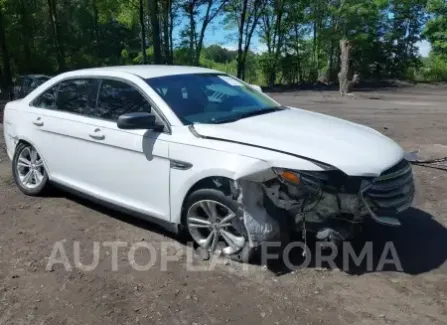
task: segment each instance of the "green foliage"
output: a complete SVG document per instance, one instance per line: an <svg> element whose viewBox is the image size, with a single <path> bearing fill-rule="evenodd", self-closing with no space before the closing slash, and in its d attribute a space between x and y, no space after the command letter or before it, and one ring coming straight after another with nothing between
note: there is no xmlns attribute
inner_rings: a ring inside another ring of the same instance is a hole
<svg viewBox="0 0 447 325"><path fill-rule="evenodd" d="M212 69L220 71L236 76L237 74L237 62L236 60L237 52L228 50L217 45L212 45L212 46L205 48L200 58L200 65ZM260 56L249 51L247 58L246 67L246 80L251 83L258 84L265 84L260 69Z"/></svg>
<svg viewBox="0 0 447 325"><path fill-rule="evenodd" d="M218 63L226 63L233 60L236 60L237 56L237 52L236 51L232 51L215 44L204 49L203 54L204 54L206 58L216 61Z"/></svg>
<svg viewBox="0 0 447 325"><path fill-rule="evenodd" d="M362 79L401 78L420 80L445 80L445 68L447 60L447 1L441 0L220 0L153 0L158 2L161 47L163 62L184 65L199 65L237 75L238 52L215 44L201 48L201 34L206 35L212 20L220 15L218 28L224 29L230 26L237 36L237 26L245 1L248 7L244 18L249 25L256 21L254 14L258 6L263 9L253 35L258 36L267 50L261 54L248 50L244 69L246 81L263 85L309 83L319 80L337 81L340 54L339 41L343 38L348 39L352 46L350 62L352 71L360 74ZM154 46L150 13L148 0L143 0L144 9L140 10L140 0L0 0L5 35L3 39L7 53L0 49L1 71L8 65L13 74L36 73L54 74L64 70L107 65L143 63L142 47L145 47L148 63L154 63ZM415 44L421 40L421 35L431 42L433 52L422 64ZM142 41L143 26L147 37ZM243 48L248 34L245 29ZM210 8L208 17L205 8ZM174 40L170 40L172 30Z"/></svg>
<svg viewBox="0 0 447 325"><path fill-rule="evenodd" d="M418 81L443 82L447 82L447 61L444 56L438 55L440 54L431 53L429 57L424 60L422 67L414 72L414 79Z"/></svg>
<svg viewBox="0 0 447 325"><path fill-rule="evenodd" d="M429 0L427 4L427 11L432 17L427 23L424 30L424 36L429 40L432 45L432 49L434 53L441 55L447 56L447 2L444 0Z"/></svg>
<svg viewBox="0 0 447 325"><path fill-rule="evenodd" d="M125 63L128 64L143 64L143 53L140 51L137 56L132 59L129 63ZM146 53L148 61L148 63L153 63L154 61L154 50L152 46L146 49Z"/></svg>

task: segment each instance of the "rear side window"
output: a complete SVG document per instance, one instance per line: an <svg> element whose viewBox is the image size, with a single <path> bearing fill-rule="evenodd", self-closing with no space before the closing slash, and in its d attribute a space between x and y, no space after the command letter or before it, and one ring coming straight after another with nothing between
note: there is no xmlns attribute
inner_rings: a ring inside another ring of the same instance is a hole
<svg viewBox="0 0 447 325"><path fill-rule="evenodd" d="M94 115L98 85L98 80L94 79L74 79L72 80L67 80L60 83L57 94L56 102L56 106L58 110L66 112L90 116Z"/></svg>
<svg viewBox="0 0 447 325"><path fill-rule="evenodd" d="M33 101L32 105L39 108L52 109L72 113L90 116L94 115L96 103L96 98L99 84L99 80L95 79L72 79L70 80L63 81L47 90Z"/></svg>
<svg viewBox="0 0 447 325"><path fill-rule="evenodd" d="M56 109L56 95L59 85L56 85L47 90L33 101L32 106L40 108L51 109Z"/></svg>
<svg viewBox="0 0 447 325"><path fill-rule="evenodd" d="M100 88L98 98L96 113L96 117L104 119L116 121L120 115L132 112L144 112L151 113L151 106L144 96L134 87L124 82L113 80L102 80Z"/></svg>

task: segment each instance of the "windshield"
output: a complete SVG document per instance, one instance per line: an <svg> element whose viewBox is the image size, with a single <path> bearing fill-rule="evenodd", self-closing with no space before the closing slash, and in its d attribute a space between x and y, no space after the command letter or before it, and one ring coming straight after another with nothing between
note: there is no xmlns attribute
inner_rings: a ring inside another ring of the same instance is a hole
<svg viewBox="0 0 447 325"><path fill-rule="evenodd" d="M269 98L236 79L227 75L221 74L187 74L185 75L177 75L146 79L147 83L160 95L184 124L201 123L225 123L230 122L247 117L267 113L281 109L279 105Z"/></svg>

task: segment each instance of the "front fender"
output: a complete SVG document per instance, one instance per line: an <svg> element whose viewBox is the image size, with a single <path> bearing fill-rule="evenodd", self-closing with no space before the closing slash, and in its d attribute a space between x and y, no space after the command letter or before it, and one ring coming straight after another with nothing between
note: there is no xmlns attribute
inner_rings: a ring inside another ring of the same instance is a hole
<svg viewBox="0 0 447 325"><path fill-rule="evenodd" d="M170 148L170 159L184 161L192 166L188 169L178 169L171 166L170 175L170 194L171 216L171 222L176 223L180 223L182 206L185 198L189 190L198 182L209 177L223 177L234 180L241 179L247 179L262 182L272 178L276 177L272 170L269 162L258 159L231 153L183 144L175 143L171 143Z"/></svg>

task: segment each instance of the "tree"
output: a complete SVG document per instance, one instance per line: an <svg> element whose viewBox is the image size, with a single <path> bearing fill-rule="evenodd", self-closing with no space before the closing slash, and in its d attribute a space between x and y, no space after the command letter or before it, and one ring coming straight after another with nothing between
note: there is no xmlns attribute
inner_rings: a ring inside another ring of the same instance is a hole
<svg viewBox="0 0 447 325"><path fill-rule="evenodd" d="M359 74L363 79L403 78L422 64L416 44L423 36L432 43L433 56L424 62L433 73L419 73L431 80L444 76L443 64L447 61L446 0L196 0L0 0L3 27L1 31L0 52L1 71L3 81L17 74L36 73L54 74L64 70L106 65L146 63L201 65L237 75L241 78L268 85L325 82L336 82L341 65L340 39L348 41L350 46L350 57L346 64L350 75ZM205 47L207 36L212 27L220 27L217 22L234 31L236 51L223 48L231 44L228 39L217 40L226 46L213 45ZM254 53L251 49L259 41L267 48L263 53ZM180 38L176 38L175 28L182 28Z"/></svg>
<svg viewBox="0 0 447 325"><path fill-rule="evenodd" d="M62 40L61 29L59 18L56 5L56 0L47 0L48 5L49 9L49 16L52 28L53 35L54 39L54 44L56 52L58 65L58 71L65 71L65 52Z"/></svg>
<svg viewBox="0 0 447 325"><path fill-rule="evenodd" d="M237 74L238 78L245 79L245 66L247 59L247 55L250 48L252 38L255 30L267 4L267 0L230 0L230 1L227 7L227 14L229 15L229 19L237 22L238 38Z"/></svg>
<svg viewBox="0 0 447 325"><path fill-rule="evenodd" d="M215 44L212 45L204 49L205 55L207 58L212 60L218 63L227 63L236 59L237 57L237 53L236 51L232 51Z"/></svg>
<svg viewBox="0 0 447 325"><path fill-rule="evenodd" d="M166 64L173 64L173 35L174 21L175 17L173 9L173 0L162 0L162 9L161 20L163 40L162 49L163 47L164 59Z"/></svg>
<svg viewBox="0 0 447 325"><path fill-rule="evenodd" d="M195 61L195 55L194 44L195 46L197 36L196 31L196 21L195 17L197 14L197 4L199 0L187 0L183 5L184 10L188 18L189 25L189 29L187 30L185 34L186 34L188 38L189 57L189 61L192 65Z"/></svg>
<svg viewBox="0 0 447 325"><path fill-rule="evenodd" d="M0 2L0 47L2 59L2 88L11 91L12 81L12 77L10 63L9 51L6 36L5 27L4 6L2 2Z"/></svg>
<svg viewBox="0 0 447 325"><path fill-rule="evenodd" d="M395 0L390 0L390 5L389 9L394 13L390 23L390 29L387 35L389 52L388 55L389 63L389 69L394 77L403 77L407 68L412 65L417 60L418 54L418 50L415 45L421 38L421 32L426 20L425 7L427 0L409 0L405 1Z"/></svg>
<svg viewBox="0 0 447 325"><path fill-rule="evenodd" d="M260 28L261 32L261 36L267 47L267 57L264 58L264 70L267 75L267 81L269 86L273 86L276 80L277 72L277 68L282 48L287 30L287 22L285 18L287 18L287 12L285 9L287 3L291 1L288 0L270 0L269 5L265 7L265 11L261 18Z"/></svg>
<svg viewBox="0 0 447 325"><path fill-rule="evenodd" d="M28 22L28 15L25 2L24 0L17 0L16 5L17 3L20 20L23 43L23 51L25 58L26 70L34 70L33 63L34 62L31 57L31 49L30 45L32 42L30 41L32 36L32 32L30 26Z"/></svg>
<svg viewBox="0 0 447 325"><path fill-rule="evenodd" d="M343 96L347 93L349 92L349 77L350 71L349 66L351 45L349 41L343 38L340 42L340 61L339 84L339 90L341 95Z"/></svg>
<svg viewBox="0 0 447 325"><path fill-rule="evenodd" d="M98 20L99 19L98 15L99 15L98 11L97 0L92 0L93 19L93 23L94 35L96 51L98 56L102 55L101 54L100 45L100 36Z"/></svg>
<svg viewBox="0 0 447 325"><path fill-rule="evenodd" d="M431 44L433 53L436 55L447 57L447 2L443 0L429 0L427 4L427 12L431 15L431 19L427 22L423 32L424 37L428 39Z"/></svg>
<svg viewBox="0 0 447 325"><path fill-rule="evenodd" d="M221 13L223 8L227 4L228 0L202 0L206 8L204 16L199 20L203 22L200 30L198 39L196 41L195 47L196 51L195 56L195 64L199 66L199 59L202 51L205 33L211 22Z"/></svg>
<svg viewBox="0 0 447 325"><path fill-rule="evenodd" d="M143 60L143 64L144 64L148 63L146 49L147 48L146 43L146 31L144 18L144 9L143 0L139 0L139 15L141 30L141 48Z"/></svg>
<svg viewBox="0 0 447 325"><path fill-rule="evenodd" d="M205 34L212 21L221 14L228 0L184 0L180 3L188 22L188 24L182 34L183 38L186 39L187 46L189 50L189 61L191 64L198 65L200 64L199 60L202 52Z"/></svg>
<svg viewBox="0 0 447 325"><path fill-rule="evenodd" d="M161 64L162 62L161 50L160 31L159 21L158 14L158 1L156 0L148 0L148 5L150 12L150 18L152 29L152 40L154 51L154 63L157 64Z"/></svg>

